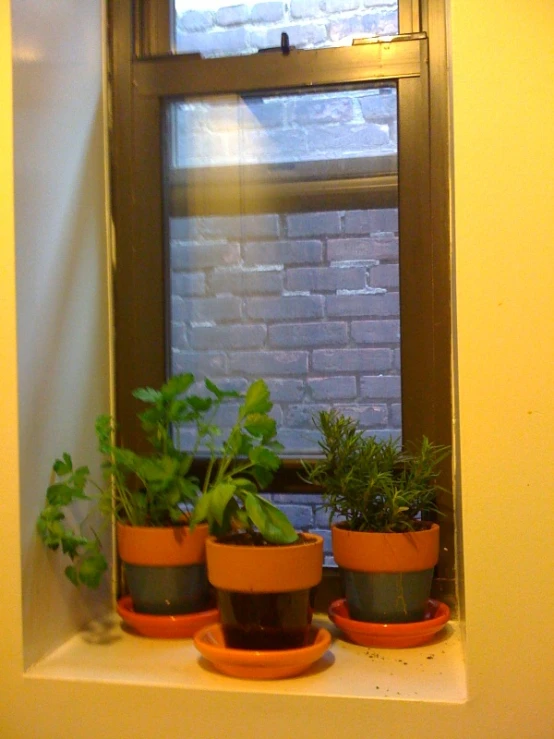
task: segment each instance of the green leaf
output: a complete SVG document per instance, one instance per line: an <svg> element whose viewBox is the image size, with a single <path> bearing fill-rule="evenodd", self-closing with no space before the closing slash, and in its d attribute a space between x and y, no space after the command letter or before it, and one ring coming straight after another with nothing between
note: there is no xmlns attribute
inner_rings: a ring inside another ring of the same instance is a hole
<svg viewBox="0 0 554 739"><path fill-rule="evenodd" d="M207 378L206 377L205 382L206 388L220 401L226 398L238 398L242 397L240 393L233 390L229 390L225 391L218 387L217 385Z"/></svg>
<svg viewBox="0 0 554 739"><path fill-rule="evenodd" d="M166 492L164 498L164 505L166 505L172 509L175 509L180 501L181 493L178 485L172 485Z"/></svg>
<svg viewBox="0 0 554 739"><path fill-rule="evenodd" d="M233 496L229 501L223 512L221 523L215 520L212 521L210 525L210 534L219 537L225 536L231 532L233 528L233 521L238 521L240 518L240 513L241 511L235 498Z"/></svg>
<svg viewBox="0 0 554 739"><path fill-rule="evenodd" d="M69 555L72 560L78 556L79 547L85 546L89 541L84 537L74 535L72 531L66 530L61 540L62 548L63 553Z"/></svg>
<svg viewBox="0 0 554 739"><path fill-rule="evenodd" d="M69 505L74 499L87 499L83 492L65 483L55 483L48 487L46 494L47 500L50 505L64 506Z"/></svg>
<svg viewBox="0 0 554 739"><path fill-rule="evenodd" d="M64 529L62 525L56 523L50 524L41 518L39 518L36 525L37 531L43 543L49 548L55 551L59 548ZM52 531L54 526L59 527L60 531Z"/></svg>
<svg viewBox="0 0 554 739"><path fill-rule="evenodd" d="M46 505L40 513L39 520L48 523L64 519L64 514L58 506L52 505Z"/></svg>
<svg viewBox="0 0 554 739"><path fill-rule="evenodd" d="M192 420L193 420L196 414L191 408L189 402L189 398L181 400L178 399L172 400L167 414L167 418L161 418L162 425L165 426L167 421L178 424L183 423L187 423Z"/></svg>
<svg viewBox="0 0 554 739"><path fill-rule="evenodd" d="M236 493L245 492L250 492L256 495L257 491L257 488L254 482L247 478L233 478L233 483L236 487Z"/></svg>
<svg viewBox="0 0 554 739"><path fill-rule="evenodd" d="M298 539L298 535L294 528L284 513L264 499L259 496L247 493L245 497L245 507L251 520L258 529L264 538L269 542L277 544L283 544L292 543Z"/></svg>
<svg viewBox="0 0 554 739"><path fill-rule="evenodd" d="M132 472L138 472L143 462L143 458L136 454L130 450L115 447L112 451L116 466L124 468Z"/></svg>
<svg viewBox="0 0 554 739"><path fill-rule="evenodd" d="M250 471L250 472L257 482L260 488L263 489L270 485L273 479L273 472L264 467L259 465L255 465Z"/></svg>
<svg viewBox="0 0 554 739"><path fill-rule="evenodd" d="M151 403L155 403L163 398L161 391L156 390L150 387L146 387L137 389L132 392L133 397L144 402Z"/></svg>
<svg viewBox="0 0 554 739"><path fill-rule="evenodd" d="M211 492L207 492L199 497L195 505L191 518L191 526L193 529L196 524L201 523L207 520L210 509L211 501Z"/></svg>
<svg viewBox="0 0 554 739"><path fill-rule="evenodd" d="M242 453L243 442L245 438L239 427L234 427L230 433L224 445L225 450L228 455L233 457L237 456Z"/></svg>
<svg viewBox="0 0 554 739"><path fill-rule="evenodd" d="M235 484L225 483L220 483L212 489L210 493L211 499L211 504L210 508L213 518L221 525L223 521L225 509L230 500L232 499L236 489Z"/></svg>
<svg viewBox="0 0 554 739"><path fill-rule="evenodd" d="M95 432L98 440L99 450L102 454L109 454L111 449L111 445L113 426L113 422L111 416L107 415L101 415L96 418L95 425Z"/></svg>
<svg viewBox="0 0 554 739"><path fill-rule="evenodd" d="M78 580L90 588L97 588L100 584L103 574L107 569L107 563L105 557L100 553L87 556L83 559L78 570Z"/></svg>
<svg viewBox="0 0 554 739"><path fill-rule="evenodd" d="M199 487L197 478L192 479L184 478L177 478L176 483L180 492L180 501L187 501L191 503L196 501L199 493Z"/></svg>
<svg viewBox="0 0 554 739"><path fill-rule="evenodd" d="M249 453L250 460L257 466L265 468L274 471L280 468L281 462L280 458L272 451L264 447L253 447Z"/></svg>
<svg viewBox="0 0 554 739"><path fill-rule="evenodd" d="M90 472L89 467L83 466L75 470L72 477L75 487L83 491L86 485Z"/></svg>
<svg viewBox="0 0 554 739"><path fill-rule="evenodd" d="M276 433L276 423L274 419L264 414L256 413L251 413L246 416L244 423L245 429L253 436L261 438L265 440L270 440Z"/></svg>
<svg viewBox="0 0 554 739"><path fill-rule="evenodd" d="M206 377L204 382L206 389L214 395L215 395L217 399L221 400L224 396L223 392L217 385L207 378Z"/></svg>
<svg viewBox="0 0 554 739"><path fill-rule="evenodd" d="M250 527L250 521L249 516L246 510L242 508L237 508L237 509L233 517L236 522L244 529L248 530Z"/></svg>
<svg viewBox="0 0 554 739"><path fill-rule="evenodd" d="M175 475L179 466L179 461L172 457L166 455L158 459L143 458L137 470L141 477L147 482L155 483L160 482L168 484Z"/></svg>
<svg viewBox="0 0 554 739"><path fill-rule="evenodd" d="M66 532L66 530L61 522L58 520L50 523L47 528L47 536L44 542L51 548L58 548L64 537Z"/></svg>
<svg viewBox="0 0 554 739"><path fill-rule="evenodd" d="M65 574L68 578L75 586L79 586L79 581L77 573L76 567L72 565L68 565L64 570Z"/></svg>
<svg viewBox="0 0 554 739"><path fill-rule="evenodd" d="M48 535L48 525L41 512L36 522L36 530L42 541L45 542Z"/></svg>
<svg viewBox="0 0 554 739"><path fill-rule="evenodd" d="M262 379L258 379L251 384L247 390L244 403L241 407L241 418L254 413L264 414L270 411L273 405L270 399L270 392L266 384Z"/></svg>
<svg viewBox="0 0 554 739"><path fill-rule="evenodd" d="M193 373L181 373L183 374L176 375L170 378L162 387L159 394L164 397L164 399L169 400L186 392L193 383L195 379Z"/></svg>
<svg viewBox="0 0 554 739"><path fill-rule="evenodd" d="M73 468L72 459L70 455L66 453L63 454L63 459L58 459L54 462L53 467L54 472L59 476L67 475L67 474L71 473Z"/></svg>
<svg viewBox="0 0 554 739"><path fill-rule="evenodd" d="M207 412L211 408L213 404L213 400L210 398L204 398L197 396L190 396L188 399L188 403L193 410L200 414Z"/></svg>
<svg viewBox="0 0 554 739"><path fill-rule="evenodd" d="M144 429L148 431L156 429L158 425L164 420L165 413L165 409L161 409L155 406L153 407L149 407L138 415L142 423Z"/></svg>

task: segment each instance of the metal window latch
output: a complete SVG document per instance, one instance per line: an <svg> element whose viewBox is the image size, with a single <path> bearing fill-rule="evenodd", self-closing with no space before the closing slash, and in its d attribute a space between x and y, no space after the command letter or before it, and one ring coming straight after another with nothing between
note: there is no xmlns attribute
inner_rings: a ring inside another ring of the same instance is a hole
<svg viewBox="0 0 554 739"><path fill-rule="evenodd" d="M384 43L391 43L412 40L423 40L427 39L427 34L423 32L419 32L415 33L411 33L392 35L383 35L353 39L352 46L369 44Z"/></svg>
<svg viewBox="0 0 554 739"><path fill-rule="evenodd" d="M281 41L280 46L261 49L258 50L258 53L275 52L281 52L285 56L289 56L291 49L295 49L292 46L291 48L288 34L285 32L281 32Z"/></svg>

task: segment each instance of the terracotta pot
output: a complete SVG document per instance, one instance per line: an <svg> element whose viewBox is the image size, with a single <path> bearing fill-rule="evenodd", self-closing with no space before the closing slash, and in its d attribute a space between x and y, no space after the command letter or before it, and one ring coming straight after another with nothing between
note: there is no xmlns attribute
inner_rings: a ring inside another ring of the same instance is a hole
<svg viewBox="0 0 554 739"><path fill-rule="evenodd" d="M216 589L224 637L227 647L243 649L289 649L306 645L310 631L316 587L321 582L323 558L323 537L311 534L301 534L304 543L279 546L253 546L219 542L210 536L206 544L208 576L210 582Z"/></svg>
<svg viewBox="0 0 554 739"><path fill-rule="evenodd" d="M188 526L161 527L142 527L125 525L117 522L117 540L119 556L122 560L134 610L138 612L160 615L173 615L190 613L205 610L211 606L211 598L205 563L205 544L208 534L208 525L198 525L192 534Z"/></svg>
<svg viewBox="0 0 554 739"><path fill-rule="evenodd" d="M423 619L430 594L434 570L439 554L439 526L434 523L426 530L402 533L351 532L343 523L332 527L333 554L340 569L350 616L354 620L379 623L396 623L417 621Z"/></svg>
<svg viewBox="0 0 554 739"><path fill-rule="evenodd" d="M313 534L300 534L303 542L298 544L261 546L239 545L219 542L213 536L207 539L206 550L209 581L216 587L233 591L267 593L299 590L313 587L320 582L322 575L323 551L323 538Z"/></svg>
<svg viewBox="0 0 554 739"><path fill-rule="evenodd" d="M117 540L119 556L127 563L138 565L159 566L173 566L202 563L206 561L205 546L208 535L208 524L199 524L191 534L189 526L157 527L148 527L130 526L117 522Z"/></svg>

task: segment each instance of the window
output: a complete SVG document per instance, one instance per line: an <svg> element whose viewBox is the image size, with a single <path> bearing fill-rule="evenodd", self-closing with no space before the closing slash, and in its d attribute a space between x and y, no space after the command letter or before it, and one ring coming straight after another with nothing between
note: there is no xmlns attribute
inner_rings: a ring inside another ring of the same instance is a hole
<svg viewBox="0 0 554 739"><path fill-rule="evenodd" d="M117 250L115 295L117 412L123 438L133 446L136 409L129 390L144 384L160 384L168 373L188 369L239 385L252 376L266 376L273 390L288 459L273 488L278 495L308 494L297 478L298 457L317 452L317 441L310 429L311 412L328 403L362 416L369 431L418 440L424 433L438 443L451 443L448 187L442 9L432 1L421 15L411 2L400 2L398 9L399 36L331 48L285 49L205 58L184 52L174 9L161 0L149 0L132 23L132 2L114 4L111 11L113 100L113 203ZM453 591L454 561L451 504L447 494L438 502L443 511L443 551L436 578L443 598ZM220 14L205 10L220 21L239 8L250 24L257 5L225 6ZM290 3L291 12L310 5Z"/></svg>

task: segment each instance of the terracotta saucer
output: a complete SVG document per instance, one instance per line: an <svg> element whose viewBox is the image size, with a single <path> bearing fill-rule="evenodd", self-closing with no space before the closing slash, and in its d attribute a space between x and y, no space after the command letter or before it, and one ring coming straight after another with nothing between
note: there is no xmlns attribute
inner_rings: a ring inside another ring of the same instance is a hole
<svg viewBox="0 0 554 739"><path fill-rule="evenodd" d="M192 637L198 630L207 625L217 622L219 618L219 609L211 609L195 613L178 615L156 615L134 612L130 596L125 596L117 601L117 612L126 624L132 627L139 633L144 636L158 638L181 638Z"/></svg>
<svg viewBox="0 0 554 739"><path fill-rule="evenodd" d="M431 640L435 634L443 628L450 616L450 610L448 606L440 601L429 599L425 616L421 621L405 623L384 624L358 621L350 619L346 599L340 599L333 602L330 606L328 612L330 618L346 635L354 643L364 646L370 646L400 648L418 646Z"/></svg>
<svg viewBox="0 0 554 739"><path fill-rule="evenodd" d="M323 655L331 643L331 635L327 629L312 627L311 642L308 646L295 649L258 651L227 648L225 644L221 624L213 624L201 629L194 637L195 646L203 656L207 659L221 672L234 677L256 679L274 679L290 677L300 674Z"/></svg>

